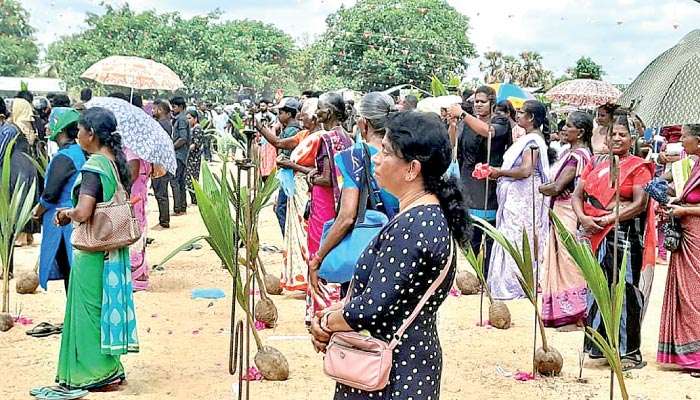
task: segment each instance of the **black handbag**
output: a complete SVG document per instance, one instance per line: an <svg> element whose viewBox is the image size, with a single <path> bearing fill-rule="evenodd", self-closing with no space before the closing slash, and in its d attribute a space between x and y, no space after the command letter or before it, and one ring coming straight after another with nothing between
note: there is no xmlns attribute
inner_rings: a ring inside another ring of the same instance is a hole
<svg viewBox="0 0 700 400"><path fill-rule="evenodd" d="M664 241L664 248L669 251L674 252L679 249L682 239L682 229L680 224L676 217L674 217L672 213L670 213L668 222L666 222L662 228L665 236Z"/></svg>

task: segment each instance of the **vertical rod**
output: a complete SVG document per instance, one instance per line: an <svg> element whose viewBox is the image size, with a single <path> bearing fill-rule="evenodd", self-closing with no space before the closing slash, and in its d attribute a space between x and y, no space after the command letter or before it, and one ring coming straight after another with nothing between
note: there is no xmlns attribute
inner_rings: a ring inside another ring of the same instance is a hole
<svg viewBox="0 0 700 400"><path fill-rule="evenodd" d="M618 272L619 268L618 263L619 258L618 251L618 243L620 203L620 184L619 180L620 170L620 163L619 156L614 156L614 158L610 161L615 164L611 171L614 175L615 189L615 217L614 236L613 259L613 278L611 284L611 293L613 293L619 279ZM614 372L611 367L610 376L610 399L613 400L614 380ZM619 349L619 345L616 345L617 357L620 358ZM613 313L615 313L615 302L612 301ZM619 343L619 338L612 338L615 343Z"/></svg>
<svg viewBox="0 0 700 400"><path fill-rule="evenodd" d="M531 177L531 184L532 212L531 219L533 243L533 260L535 264L535 270L533 276L532 288L534 297L534 317L533 340L533 378L537 372L536 368L535 359L537 344L538 314L537 310L538 304L537 296L538 276L539 271L538 254L538 242L536 225L535 194L535 182L536 166L534 163L534 153L537 148L535 145L530 147L531 158L533 165L533 169Z"/></svg>
<svg viewBox="0 0 700 400"><path fill-rule="evenodd" d="M486 288L487 282L487 274L484 274L485 270L484 269L485 265L490 261L486 259L486 246L485 242L486 238L486 234L482 232L480 247L479 251L483 253L482 275L484 276L484 281L480 293L480 304L479 308L480 312L480 326L483 326L483 309L484 291L488 289ZM486 212L488 208L489 188L489 176L487 176L485 182L484 212ZM491 134L490 130L487 139L487 165L490 166L491 146Z"/></svg>

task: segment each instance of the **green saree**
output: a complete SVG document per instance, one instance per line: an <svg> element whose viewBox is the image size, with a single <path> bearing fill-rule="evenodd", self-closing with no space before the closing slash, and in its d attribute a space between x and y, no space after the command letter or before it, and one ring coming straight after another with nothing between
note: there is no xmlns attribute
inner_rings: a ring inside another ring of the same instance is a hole
<svg viewBox="0 0 700 400"><path fill-rule="evenodd" d="M130 272L129 247L107 253L74 250L58 367L56 380L60 385L73 389L87 389L100 387L125 378L124 370L119 355L138 351L138 345ZM116 178L111 163L104 155L91 155L81 170L94 172L100 175L104 201L110 201L117 187ZM83 174L79 174L75 186L81 185ZM77 205L77 198L74 193L73 203Z"/></svg>

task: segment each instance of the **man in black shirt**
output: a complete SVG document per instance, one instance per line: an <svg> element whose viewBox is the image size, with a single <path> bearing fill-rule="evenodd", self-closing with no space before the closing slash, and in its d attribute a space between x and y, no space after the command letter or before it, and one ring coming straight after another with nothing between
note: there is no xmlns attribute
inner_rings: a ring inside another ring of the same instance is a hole
<svg viewBox="0 0 700 400"><path fill-rule="evenodd" d="M159 225L153 229L161 228L166 229L170 227L169 199L168 194L168 185L174 176L168 171L166 174L158 178L152 179L152 185L155 197L157 201L159 212ZM153 116L159 123L164 130L172 137L172 123L170 119L170 107L167 101L161 100L155 100L153 106Z"/></svg>
<svg viewBox="0 0 700 400"><path fill-rule="evenodd" d="M496 94L494 89L489 86L481 86L476 91L474 97L474 110L476 117L463 111L460 105L456 105L450 108L449 112L451 116L459 118L463 123L463 128L459 135L457 157L459 162L461 179L465 187L466 201L470 211L470 215L479 217L495 224L498 206L496 188L496 182L492 180L479 180L471 177L476 165L480 163L500 167L503 162L503 156L511 141L511 133L509 121L505 117L494 116L493 111L496 104ZM478 254L482 239L482 232L475 229L472 238L472 247ZM493 241L486 239L485 275L488 276L488 262ZM490 138L490 158L489 155L489 136Z"/></svg>
<svg viewBox="0 0 700 400"><path fill-rule="evenodd" d="M174 200L174 216L185 215L187 206L186 197L186 170L187 160L189 153L189 147L191 140L189 123L186 118L186 103L183 97L177 96L170 100L173 116L173 128L172 135L177 163L177 171L174 179L171 184Z"/></svg>

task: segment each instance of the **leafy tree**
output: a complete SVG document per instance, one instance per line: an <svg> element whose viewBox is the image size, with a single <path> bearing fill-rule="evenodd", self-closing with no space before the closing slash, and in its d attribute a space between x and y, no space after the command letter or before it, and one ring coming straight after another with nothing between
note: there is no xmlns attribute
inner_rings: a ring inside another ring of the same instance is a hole
<svg viewBox="0 0 700 400"><path fill-rule="evenodd" d="M582 57L576 61L576 65L572 67L567 70L567 74L569 75L574 79L593 79L600 80L605 73L603 70L602 66L596 63L589 57Z"/></svg>
<svg viewBox="0 0 700 400"><path fill-rule="evenodd" d="M303 74L314 73L309 79L313 82L344 84L354 89L367 91L384 89L398 84L411 83L420 87L429 87L432 75L444 78L451 72L460 74L466 70L468 58L475 56L475 50L467 35L469 19L458 12L444 0L360 0L351 8L342 7L326 19L328 29L305 57L308 57L301 65L309 66L298 71Z"/></svg>
<svg viewBox="0 0 700 400"><path fill-rule="evenodd" d="M220 22L220 14L218 10L207 15L186 19L175 13L158 14L152 10L137 14L126 5L120 8L105 7L105 13L101 15L89 13L86 20L88 30L64 38L50 45L48 50L47 61L57 66L60 76L71 86L86 85L78 78L92 64L110 55L129 55L149 58L167 65L177 73L186 85L186 92L200 98L211 99L232 98L241 88L251 88L258 93L289 85L288 59L295 49L292 37L271 25L249 20Z"/></svg>
<svg viewBox="0 0 700 400"><path fill-rule="evenodd" d="M0 0L0 76L15 76L34 71L38 56L38 48L33 38L34 30L29 23L29 14L16 0Z"/></svg>

